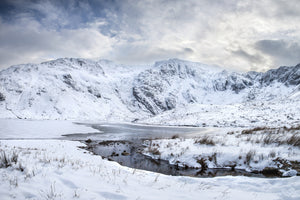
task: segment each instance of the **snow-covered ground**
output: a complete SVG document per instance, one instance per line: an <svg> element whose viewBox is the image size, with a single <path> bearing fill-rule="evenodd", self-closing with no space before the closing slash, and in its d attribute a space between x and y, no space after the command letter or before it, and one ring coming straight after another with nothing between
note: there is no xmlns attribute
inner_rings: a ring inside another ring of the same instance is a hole
<svg viewBox="0 0 300 200"><path fill-rule="evenodd" d="M97 130L81 125L66 121L36 121L14 121L1 120L1 124L15 124L15 131L11 125L1 130L0 151L0 199L114 199L118 200L125 199L224 199L300 199L300 177L296 176L285 178L254 178L239 176L235 177L229 176L210 178L199 178L171 176L125 167L92 154L80 148L85 144L75 141L68 141L60 139L46 139L50 138L57 138L62 133L96 132ZM226 135L225 131L214 136L214 142L223 141L224 145L208 146L193 143L192 139L180 139L152 141L159 144L162 158L169 152L164 152L165 145L172 145L168 147L175 155L188 146L190 148L178 158L182 161L190 160L191 151L202 153L214 152L215 147L224 153L226 159L230 160L229 153L235 152L233 156L237 155L241 149L248 150L254 147L258 156L271 150L258 145L251 146L247 141L247 137L238 132ZM271 149L278 155L299 160L299 149L291 149L287 146L275 146ZM240 138L240 147L233 148L237 143ZM255 164L255 155L250 165ZM255 135L249 141L257 139ZM6 139L8 134L12 139ZM8 161L3 161L5 156ZM216 159L220 159L220 153ZM18 137L24 138L19 141Z"/></svg>
<svg viewBox="0 0 300 200"><path fill-rule="evenodd" d="M212 104L192 104L183 107L179 107L169 111L164 112L151 118L142 119L138 121L140 123L153 124L162 125L160 124L169 125L185 125L209 127L249 127L266 126L271 127L292 126L300 124L300 101L289 100L285 99L286 100L270 101L258 101L241 103L224 105Z"/></svg>
<svg viewBox="0 0 300 200"><path fill-rule="evenodd" d="M210 178L174 177L155 173L123 167L116 163L105 160L98 156L92 155L77 147L84 145L80 143L72 141L44 140L3 140L0 142L1 154L5 153L10 157L14 152L18 156L17 161L7 168L0 168L0 198L4 200L9 199L114 199L118 200L125 199L200 199L263 199L285 199L287 200L300 198L300 177L282 178L273 178L269 179L261 178L237 177L228 176L224 177Z"/></svg>
<svg viewBox="0 0 300 200"><path fill-rule="evenodd" d="M84 125L77 124L72 121L56 120L30 120L8 119L0 119L0 139L38 139L61 138L62 134L85 133L95 133L100 131Z"/></svg>
<svg viewBox="0 0 300 200"><path fill-rule="evenodd" d="M267 170L272 168L278 170L278 174L282 173L285 176L294 176L298 173L295 169L299 170L300 150L300 126L292 128L284 128L278 129L264 128L248 129L241 131L231 131L227 133L221 132L211 133L188 139L182 138L149 140L145 141L146 148L143 153L157 159L167 160L172 164L177 164L181 166L195 167L200 169L213 168L225 168L242 169L247 171L268 173Z"/></svg>

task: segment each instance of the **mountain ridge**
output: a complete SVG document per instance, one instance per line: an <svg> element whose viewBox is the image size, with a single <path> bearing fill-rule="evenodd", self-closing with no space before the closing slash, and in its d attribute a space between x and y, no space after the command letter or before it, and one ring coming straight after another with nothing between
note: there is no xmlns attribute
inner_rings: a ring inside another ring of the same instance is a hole
<svg viewBox="0 0 300 200"><path fill-rule="evenodd" d="M270 102L284 99L298 101L299 97L300 69L300 64L293 67L282 67L264 72L249 72L241 73L225 70L219 67L175 59L155 62L153 65L133 66L120 65L106 60L94 61L86 59L62 58L37 64L31 64L15 65L0 72L0 117L5 118L54 119L74 119L119 121L130 121L150 118L170 110L183 109L187 106L211 105L228 105L259 101Z"/></svg>

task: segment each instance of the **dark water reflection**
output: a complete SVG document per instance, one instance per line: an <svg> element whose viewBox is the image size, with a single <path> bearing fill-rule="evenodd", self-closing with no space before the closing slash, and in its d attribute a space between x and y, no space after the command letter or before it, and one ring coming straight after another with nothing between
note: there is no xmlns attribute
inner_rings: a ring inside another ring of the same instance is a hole
<svg viewBox="0 0 300 200"><path fill-rule="evenodd" d="M171 165L168 161L159 159L160 160L154 159L141 153L144 147L143 147L138 139L134 141L94 141L88 144L88 149L96 154L106 158L110 160L115 161L125 166L133 168L156 172L168 175L179 176L205 177L210 177L230 175L237 176L239 175L255 177L265 177L261 174L250 173L243 170L219 169L209 169L205 170L190 168L181 167L177 165Z"/></svg>
<svg viewBox="0 0 300 200"><path fill-rule="evenodd" d="M217 128L211 128L179 127L170 127L148 126L128 124L84 124L100 131L100 133L78 134L65 135L66 139L77 140L87 143L86 149L109 160L119 162L121 165L133 168L156 172L168 175L181 176L204 177L209 177L230 175L237 176L265 177L264 175L256 173L250 173L243 170L219 169L210 169L204 170L192 168L181 167L177 165L171 165L167 160L157 160L143 154L142 153L143 148L144 150L143 141L149 139L171 138L175 135L185 138L189 138L206 133L219 131Z"/></svg>

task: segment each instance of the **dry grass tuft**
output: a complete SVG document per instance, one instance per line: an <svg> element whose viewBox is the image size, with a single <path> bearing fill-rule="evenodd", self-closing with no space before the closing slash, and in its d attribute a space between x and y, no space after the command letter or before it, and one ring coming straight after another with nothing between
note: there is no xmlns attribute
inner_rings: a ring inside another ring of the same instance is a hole
<svg viewBox="0 0 300 200"><path fill-rule="evenodd" d="M211 137L207 135L204 136L195 140L195 144L201 144L210 145L212 146L216 145L216 144L212 137Z"/></svg>
<svg viewBox="0 0 300 200"><path fill-rule="evenodd" d="M13 163L16 164L18 160L18 154L15 152L13 152L11 156L8 155L4 152L6 151L2 151L1 155L0 156L0 168L7 168L13 165Z"/></svg>

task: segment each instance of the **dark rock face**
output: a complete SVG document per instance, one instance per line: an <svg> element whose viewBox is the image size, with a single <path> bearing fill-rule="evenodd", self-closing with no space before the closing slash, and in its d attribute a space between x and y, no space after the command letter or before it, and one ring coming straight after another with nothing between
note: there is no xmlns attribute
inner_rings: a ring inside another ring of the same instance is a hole
<svg viewBox="0 0 300 200"><path fill-rule="evenodd" d="M153 68L143 72L138 75L132 90L133 95L139 104L143 106L154 115L176 107L178 103L182 103L178 100L181 96L187 104L197 102L197 98L193 96L193 91L197 91L199 88L206 91L212 90L216 92L220 92L230 90L237 94L246 89L255 87L261 88L269 85L275 82L279 82L283 83L287 86L300 84L300 64L294 67L282 67L270 70L264 73L257 72L239 73L230 73L224 70L215 73L214 76L210 76L205 70L199 72L196 68L180 61L168 60L170 61L158 64ZM248 93L247 99L252 100L256 99L255 91L251 89ZM191 83L190 87L186 87L182 89L182 85L188 85L185 83ZM198 86L195 88L194 82Z"/></svg>
<svg viewBox="0 0 300 200"><path fill-rule="evenodd" d="M224 76L219 79L213 81L214 83L214 88L216 91L220 91L231 90L235 92L235 93L239 93L239 92L247 87L251 86L254 84L252 78L244 75L243 74L231 73L231 74ZM224 74L224 72L221 73Z"/></svg>
<svg viewBox="0 0 300 200"><path fill-rule="evenodd" d="M102 96L100 92L99 93L99 89L98 91L97 88L92 87L88 87L87 90L88 92L98 98L101 98Z"/></svg>
<svg viewBox="0 0 300 200"><path fill-rule="evenodd" d="M287 86L292 85L296 85L300 84L300 64L299 64L294 67L288 67L284 66L277 69L274 69L270 70L263 74L262 75L260 79L260 82L265 85L269 85L275 81L277 81L283 83Z"/></svg>
<svg viewBox="0 0 300 200"><path fill-rule="evenodd" d="M180 87L180 85L186 79L192 79L195 75L195 71L182 63L178 63L170 61L161 65L157 65L154 69L147 70L139 74L136 80L132 91L134 96L136 100L144 106L153 114L157 114L161 112L175 108L177 104L177 99L178 95L176 92L177 88L176 84L179 84L178 87Z"/></svg>
<svg viewBox="0 0 300 200"><path fill-rule="evenodd" d="M70 74L67 74L63 75L63 82L74 89L76 89L75 84L76 86L76 84L71 75Z"/></svg>
<svg viewBox="0 0 300 200"><path fill-rule="evenodd" d="M1 92L0 95L0 101L5 101L5 97Z"/></svg>
<svg viewBox="0 0 300 200"><path fill-rule="evenodd" d="M168 108L167 104L169 98L164 96L166 88L165 86L169 83L160 75L156 72L150 70L140 74L132 91L133 91L133 95L137 100L139 102L143 104L152 114L156 114L162 111L168 110ZM170 106L173 103L169 103Z"/></svg>

